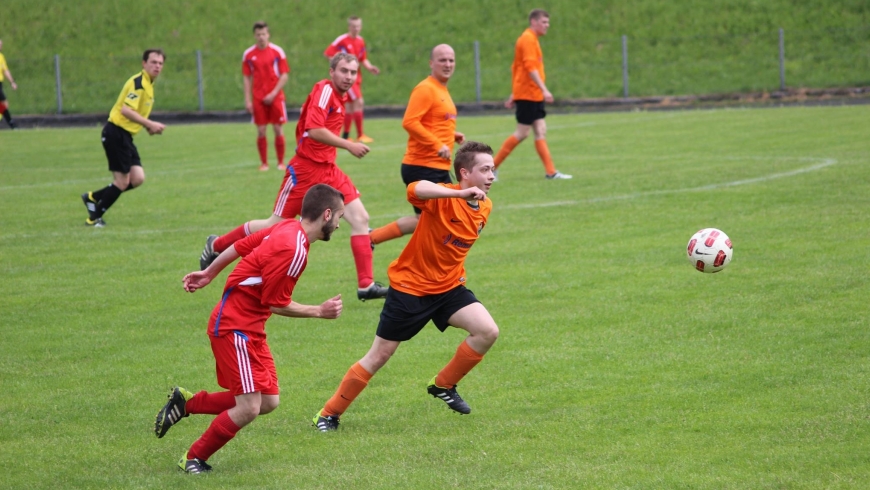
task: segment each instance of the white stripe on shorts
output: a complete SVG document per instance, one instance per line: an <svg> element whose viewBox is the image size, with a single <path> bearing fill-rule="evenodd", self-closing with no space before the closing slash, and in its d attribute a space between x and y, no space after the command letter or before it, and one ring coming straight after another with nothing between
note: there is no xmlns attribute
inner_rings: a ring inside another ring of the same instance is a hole
<svg viewBox="0 0 870 490"><path fill-rule="evenodd" d="M245 337L239 334L234 332L234 342L236 350L239 373L241 381L243 393L252 393L256 391L254 385L253 375L251 369L250 364Z"/></svg>

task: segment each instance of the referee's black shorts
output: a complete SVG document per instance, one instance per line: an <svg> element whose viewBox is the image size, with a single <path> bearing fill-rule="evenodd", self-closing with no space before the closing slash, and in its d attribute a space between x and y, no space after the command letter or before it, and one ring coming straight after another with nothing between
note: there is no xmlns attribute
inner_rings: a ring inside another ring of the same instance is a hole
<svg viewBox="0 0 870 490"><path fill-rule="evenodd" d="M515 100L516 119L518 123L526 125L532 125L537 120L546 118L546 114L544 101Z"/></svg>
<svg viewBox="0 0 870 490"><path fill-rule="evenodd" d="M140 158L136 147L133 142L133 136L127 131L111 122L107 122L102 131L102 142L108 161L109 171L120 172L125 174L129 173L132 166L141 166Z"/></svg>
<svg viewBox="0 0 870 490"><path fill-rule="evenodd" d="M401 168L402 179L406 186L418 181L425 180L437 183L442 183L451 184L452 180L449 171L436 169L429 167L402 163ZM419 215L423 211L415 206L414 207L415 213Z"/></svg>
<svg viewBox="0 0 870 490"><path fill-rule="evenodd" d="M378 337L394 341L408 341L423 329L430 320L434 322L435 326L442 332L449 326L448 321L452 315L466 306L480 302L473 293L462 285L443 293L425 296L416 296L401 292L390 287L381 313L380 320L376 333Z"/></svg>

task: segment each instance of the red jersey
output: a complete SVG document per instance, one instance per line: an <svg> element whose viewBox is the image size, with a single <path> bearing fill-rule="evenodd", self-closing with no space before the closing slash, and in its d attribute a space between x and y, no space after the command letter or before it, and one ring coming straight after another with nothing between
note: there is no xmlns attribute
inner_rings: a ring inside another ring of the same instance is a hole
<svg viewBox="0 0 870 490"><path fill-rule="evenodd" d="M253 77L253 84L252 90L254 99L261 99L274 89L281 75L289 72L289 68L283 48L271 43L266 48L261 49L256 45L250 47L243 53L242 68L243 75Z"/></svg>
<svg viewBox="0 0 870 490"><path fill-rule="evenodd" d="M358 60L361 65L367 59L365 42L361 36L353 37L346 33L336 38L326 49L324 53L329 59L337 53L342 52L354 55ZM359 70L356 83L360 83L362 76L362 70Z"/></svg>
<svg viewBox="0 0 870 490"><path fill-rule="evenodd" d="M307 257L310 244L300 222L296 220L286 220L271 227L250 235L234 244L236 250L243 258L228 277L221 301L214 308L209 323L209 334L217 337L236 331L249 336L265 337L265 321L271 316L271 307L284 307L290 303L293 290L307 263Z"/></svg>
<svg viewBox="0 0 870 490"><path fill-rule="evenodd" d="M296 154L311 161L321 163L335 163L337 152L337 148L314 140L308 136L308 129L325 128L337 136L340 134L344 121L344 106L347 99L347 94L340 95L328 78L315 84L312 90L302 107L296 129L296 137L297 143Z"/></svg>

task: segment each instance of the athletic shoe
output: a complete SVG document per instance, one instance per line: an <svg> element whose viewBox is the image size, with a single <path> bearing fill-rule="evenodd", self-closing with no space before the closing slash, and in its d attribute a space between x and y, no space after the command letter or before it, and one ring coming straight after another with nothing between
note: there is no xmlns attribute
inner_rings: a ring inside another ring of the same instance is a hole
<svg viewBox="0 0 870 490"><path fill-rule="evenodd" d="M202 253L200 258L200 262L201 270L205 270L218 256L219 254L215 252L213 246L214 242L218 237L218 235L210 235L207 239Z"/></svg>
<svg viewBox="0 0 870 490"><path fill-rule="evenodd" d="M17 123L13 122L9 122L9 126L11 130L14 130L18 128L18 127Z"/></svg>
<svg viewBox="0 0 870 490"><path fill-rule="evenodd" d="M381 283L376 282L367 288L362 288L358 289L358 299L364 301L370 299L374 299L385 298L387 295L388 288L383 286Z"/></svg>
<svg viewBox="0 0 870 490"><path fill-rule="evenodd" d="M266 163L264 163L259 166L259 170L262 171L268 171L269 169L269 165Z"/></svg>
<svg viewBox="0 0 870 490"><path fill-rule="evenodd" d="M191 474L198 474L212 471L212 467L205 461L196 458L188 459L187 456L187 452L184 453L178 462L178 467L185 472Z"/></svg>
<svg viewBox="0 0 870 490"><path fill-rule="evenodd" d="M340 422L338 416L322 416L322 410L316 414L312 420L313 424L319 431L324 432L334 431L338 429Z"/></svg>
<svg viewBox="0 0 870 490"><path fill-rule="evenodd" d="M435 378L434 376L427 388L429 394L444 401L451 409L461 414L469 414L471 409L458 393L455 386L449 389L440 387L435 384Z"/></svg>
<svg viewBox="0 0 870 490"><path fill-rule="evenodd" d="M286 164L282 163L279 163L277 166L277 170L281 171L285 171L287 167Z"/></svg>
<svg viewBox="0 0 870 490"><path fill-rule="evenodd" d="M161 408L156 417L154 430L157 438L162 438L174 424L176 424L182 418L190 415L185 412L186 401L190 400L194 395L183 388L179 387L174 387L170 392L166 404Z"/></svg>
<svg viewBox="0 0 870 490"><path fill-rule="evenodd" d="M373 143L374 141L373 139L364 134L360 136L359 136L357 140L357 142L367 144Z"/></svg>
<svg viewBox="0 0 870 490"><path fill-rule="evenodd" d="M94 220L88 219L87 218L85 224L88 226L92 226L96 228L106 227L106 224L102 218L100 217L99 217Z"/></svg>
<svg viewBox="0 0 870 490"><path fill-rule="evenodd" d="M554 180L559 179L571 179L574 177L571 175L562 173L558 171L557 171L553 174L546 174L546 179Z"/></svg>
<svg viewBox="0 0 870 490"><path fill-rule="evenodd" d="M81 198L88 212L88 220L93 222L97 220L100 216L97 215L97 202L93 199L92 192L86 192L81 195Z"/></svg>

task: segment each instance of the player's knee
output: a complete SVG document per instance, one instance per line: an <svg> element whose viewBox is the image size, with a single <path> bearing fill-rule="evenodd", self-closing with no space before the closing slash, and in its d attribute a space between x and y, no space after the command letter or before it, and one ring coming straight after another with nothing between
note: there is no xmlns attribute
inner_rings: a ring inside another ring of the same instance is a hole
<svg viewBox="0 0 870 490"><path fill-rule="evenodd" d="M278 407L280 402L278 396L270 397L264 397L261 403L259 413L260 415L264 415L272 412Z"/></svg>
<svg viewBox="0 0 870 490"><path fill-rule="evenodd" d="M494 322L483 330L480 335L482 339L489 345L491 345L495 343L499 336L499 329Z"/></svg>

